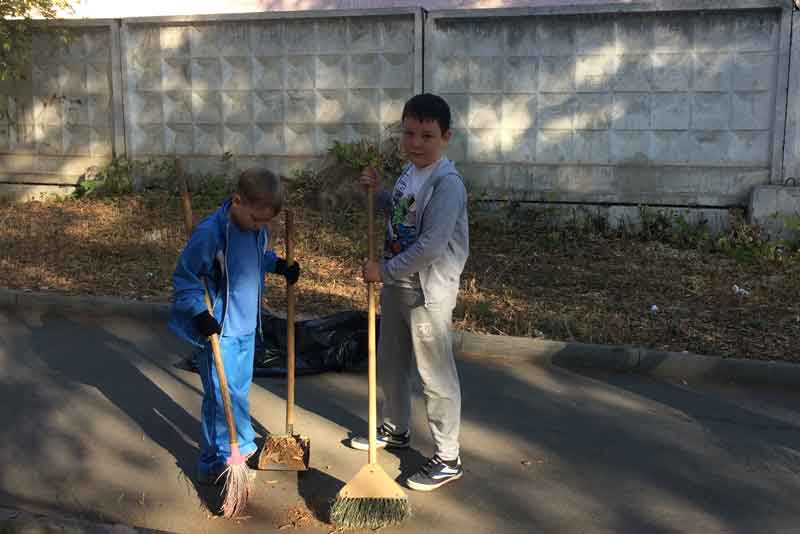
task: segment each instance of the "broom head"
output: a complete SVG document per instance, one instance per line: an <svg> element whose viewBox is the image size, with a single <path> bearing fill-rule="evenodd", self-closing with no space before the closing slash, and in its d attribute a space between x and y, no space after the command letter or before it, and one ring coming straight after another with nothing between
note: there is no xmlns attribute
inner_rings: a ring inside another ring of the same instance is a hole
<svg viewBox="0 0 800 534"><path fill-rule="evenodd" d="M246 459L239 452L237 447L228 459L226 468L221 475L225 480L222 492L223 496L221 511L224 518L234 518L242 516L250 496L251 490Z"/></svg>
<svg viewBox="0 0 800 534"><path fill-rule="evenodd" d="M410 515L409 500L399 485L387 475L378 464L366 464L348 484L341 489L332 505L330 516L333 524L340 527L353 528L365 528L376 529L393 524L399 523Z"/></svg>

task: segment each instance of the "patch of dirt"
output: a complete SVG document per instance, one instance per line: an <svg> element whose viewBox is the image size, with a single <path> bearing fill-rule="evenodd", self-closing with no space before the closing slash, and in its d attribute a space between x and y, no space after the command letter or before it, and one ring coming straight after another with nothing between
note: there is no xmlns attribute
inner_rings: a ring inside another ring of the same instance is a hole
<svg viewBox="0 0 800 534"><path fill-rule="evenodd" d="M767 360L800 361L796 347L800 334L800 262L796 255L777 259L751 258L744 262L727 255L679 249L660 242L594 235L572 235L547 229L536 216L486 217L470 213L470 253L453 322L456 328L475 332L610 344L627 344L662 350ZM111 199L91 199L0 205L0 287L77 295L102 295L152 301L168 301L171 293L171 275L186 239L177 199L174 195L150 194ZM291 200L295 215L295 255L303 270L296 290L298 314L326 315L349 309L365 309L366 289L360 277L360 265L366 254L366 215L356 208L320 213ZM269 275L263 305L277 311L285 310L285 284L281 277ZM283 217L274 221L275 249L283 256ZM212 210L195 208L196 221ZM733 285L746 289L748 294L736 294ZM376 239L382 243L378 224Z"/></svg>

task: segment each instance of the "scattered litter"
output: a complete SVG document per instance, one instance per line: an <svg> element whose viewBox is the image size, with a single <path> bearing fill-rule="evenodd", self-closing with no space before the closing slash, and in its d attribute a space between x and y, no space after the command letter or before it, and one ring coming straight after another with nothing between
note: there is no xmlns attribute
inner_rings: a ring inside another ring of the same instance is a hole
<svg viewBox="0 0 800 534"><path fill-rule="evenodd" d="M299 505L295 505L286 512L284 522L278 528L278 530L284 530L288 528L301 528L306 527L318 522L310 511L305 506Z"/></svg>
<svg viewBox="0 0 800 534"><path fill-rule="evenodd" d="M544 338L545 336L544 332L540 330L536 329L534 329L533 332L533 337L536 338Z"/></svg>
<svg viewBox="0 0 800 534"><path fill-rule="evenodd" d="M163 241L165 236L160 229L154 229L143 234L143 238L145 242L159 242Z"/></svg>
<svg viewBox="0 0 800 534"><path fill-rule="evenodd" d="M524 460L520 463L524 466L529 466L533 463L532 462L528 460Z"/></svg>
<svg viewBox="0 0 800 534"><path fill-rule="evenodd" d="M650 312L652 315L656 315L659 311L658 305L654 304L650 306Z"/></svg>
<svg viewBox="0 0 800 534"><path fill-rule="evenodd" d="M734 283L733 288L734 294L741 297L744 296L748 296L750 293L750 291L735 284Z"/></svg>

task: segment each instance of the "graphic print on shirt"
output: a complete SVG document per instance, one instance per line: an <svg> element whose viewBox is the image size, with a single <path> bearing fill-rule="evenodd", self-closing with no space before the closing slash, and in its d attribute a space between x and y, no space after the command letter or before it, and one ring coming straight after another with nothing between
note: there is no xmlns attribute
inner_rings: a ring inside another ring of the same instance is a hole
<svg viewBox="0 0 800 534"><path fill-rule="evenodd" d="M415 242L417 237L416 220L416 206L414 194L405 195L409 182L404 178L397 183L392 199L392 208L390 224L387 232L386 255L387 259L395 256L406 250Z"/></svg>

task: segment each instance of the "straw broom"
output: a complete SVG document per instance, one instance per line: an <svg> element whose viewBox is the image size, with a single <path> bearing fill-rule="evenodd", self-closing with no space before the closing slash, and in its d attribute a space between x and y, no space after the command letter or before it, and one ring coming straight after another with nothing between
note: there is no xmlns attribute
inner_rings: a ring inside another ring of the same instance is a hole
<svg viewBox="0 0 800 534"><path fill-rule="evenodd" d="M237 433L233 416L230 397L222 357L218 334L211 334L210 340L222 398L228 430L231 454L226 463L226 467L220 477L224 477L222 514L226 518L234 518L240 516L245 509L250 493L249 469L246 462L246 457L241 454L239 449ZM209 312L213 315L213 311L205 280L203 279L205 303Z"/></svg>
<svg viewBox="0 0 800 534"><path fill-rule="evenodd" d="M240 452L229 392L221 352L218 334L212 334L209 339L211 345L221 393L230 440L230 446L231 454L226 463L226 468L221 475L225 480L222 492L223 500L221 509L224 518L234 518L240 516L244 510L249 499L250 491L249 471L245 458ZM181 203L187 237L191 233L193 225L193 219L187 183L183 174L180 160L176 159L176 173L181 191ZM201 278L203 284L205 304L209 313L213 315L213 310L205 279Z"/></svg>
<svg viewBox="0 0 800 534"><path fill-rule="evenodd" d="M266 470L277 470L300 471L307 470L310 456L310 440L306 437L294 434L295 376L295 299L294 286L287 282L287 380L286 433L282 436L270 436L262 449L258 459L258 468ZM292 265L294 260L293 248L293 214L288 208L285 212L286 250L286 261L288 265Z"/></svg>
<svg viewBox="0 0 800 534"><path fill-rule="evenodd" d="M376 359L376 319L375 282L368 282L368 329L369 435L368 462L347 485L342 488L332 504L330 514L332 523L340 527L376 529L403 521L411 514L408 498L398 484L389 477L377 462L376 436L377 432ZM374 186L370 186L368 193L368 244L370 262L375 260L374 225Z"/></svg>

